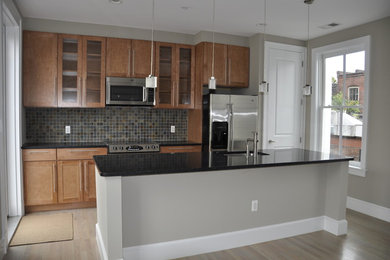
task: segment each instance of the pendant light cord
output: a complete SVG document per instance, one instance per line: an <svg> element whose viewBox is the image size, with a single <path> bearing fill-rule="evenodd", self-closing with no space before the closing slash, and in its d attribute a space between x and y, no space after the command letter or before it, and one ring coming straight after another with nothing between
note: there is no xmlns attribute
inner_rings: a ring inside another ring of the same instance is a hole
<svg viewBox="0 0 390 260"><path fill-rule="evenodd" d="M215 44L215 0L213 0L213 28L212 39L213 43L212 56L212 77L214 77L214 60Z"/></svg>
<svg viewBox="0 0 390 260"><path fill-rule="evenodd" d="M307 45L306 62L306 74L308 73L309 67L309 48L310 30L310 6L311 2L308 2L307 5L308 6L307 11ZM306 85L310 85L308 83L308 75L306 75L306 79L307 83Z"/></svg>
<svg viewBox="0 0 390 260"><path fill-rule="evenodd" d="M152 0L152 29L151 46L151 70L150 74L152 77L153 73L153 58L154 54L153 56L154 48L154 31L155 15L155 0Z"/></svg>

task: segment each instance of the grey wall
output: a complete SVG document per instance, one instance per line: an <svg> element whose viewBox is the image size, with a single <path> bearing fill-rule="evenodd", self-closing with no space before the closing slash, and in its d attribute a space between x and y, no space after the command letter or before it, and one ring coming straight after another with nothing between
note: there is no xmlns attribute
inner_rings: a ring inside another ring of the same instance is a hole
<svg viewBox="0 0 390 260"><path fill-rule="evenodd" d="M348 195L352 197L386 207L390 209L390 169L388 160L390 155L390 140L389 136L390 126L389 114L390 110L390 75L389 71L390 65L390 17L363 25L341 31L311 40L309 44L311 48L315 48L360 37L370 35L371 39L370 87L368 128L367 151L367 170L366 177L349 176L349 184Z"/></svg>

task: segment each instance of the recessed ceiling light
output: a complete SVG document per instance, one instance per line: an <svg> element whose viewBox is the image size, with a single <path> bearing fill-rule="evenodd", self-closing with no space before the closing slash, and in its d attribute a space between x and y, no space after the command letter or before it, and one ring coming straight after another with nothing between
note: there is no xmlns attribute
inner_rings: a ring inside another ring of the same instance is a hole
<svg viewBox="0 0 390 260"><path fill-rule="evenodd" d="M341 25L338 23L333 22L331 23L330 23L326 25L319 26L319 28L324 29L328 29Z"/></svg>
<svg viewBox="0 0 390 260"><path fill-rule="evenodd" d="M257 23L256 26L258 27L262 27L268 24L264 23Z"/></svg>
<svg viewBox="0 0 390 260"><path fill-rule="evenodd" d="M181 6L181 9L184 10L189 10L191 8L188 6Z"/></svg>
<svg viewBox="0 0 390 260"><path fill-rule="evenodd" d="M121 4L122 2L122 0L109 0L110 3L115 4Z"/></svg>

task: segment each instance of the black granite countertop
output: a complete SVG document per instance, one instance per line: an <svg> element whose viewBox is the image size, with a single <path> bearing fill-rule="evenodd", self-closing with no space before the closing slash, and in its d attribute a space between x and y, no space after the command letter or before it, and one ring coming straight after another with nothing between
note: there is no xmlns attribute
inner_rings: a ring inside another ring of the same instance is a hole
<svg viewBox="0 0 390 260"><path fill-rule="evenodd" d="M110 142L64 142L62 143L27 143L23 144L21 148L24 149L45 149L66 148L75 148L98 147L107 147ZM199 143L187 141L156 141L152 142L148 141L146 142L149 143L156 143L160 145L161 146L176 146L197 145L202 145ZM122 142L116 142L119 143L143 143L147 141L120 141Z"/></svg>
<svg viewBox="0 0 390 260"><path fill-rule="evenodd" d="M208 171L249 168L282 166L332 162L353 160L353 158L334 154L330 154L300 149L284 149L282 150L261 150L268 155L259 155L256 162L253 157L246 158L245 153L239 154L228 154L221 152L202 152L166 154L156 153L116 154L112 154L101 156L93 156L101 175L106 177L115 176L132 176L179 173L189 172Z"/></svg>

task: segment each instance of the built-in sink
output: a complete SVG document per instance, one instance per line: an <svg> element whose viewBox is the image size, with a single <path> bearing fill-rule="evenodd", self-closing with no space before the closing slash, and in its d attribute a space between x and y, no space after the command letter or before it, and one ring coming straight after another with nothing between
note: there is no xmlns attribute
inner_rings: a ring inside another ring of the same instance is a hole
<svg viewBox="0 0 390 260"><path fill-rule="evenodd" d="M246 151L232 151L228 152L224 152L224 155L227 156L246 156ZM261 152L258 152L258 156L264 156L269 155L269 154ZM250 156L253 156L253 152L252 153L251 151Z"/></svg>

